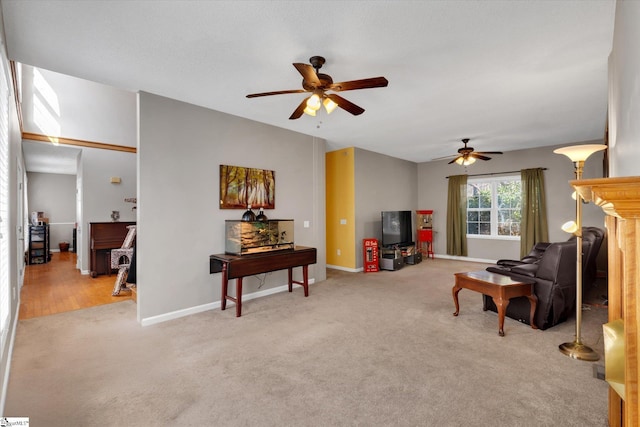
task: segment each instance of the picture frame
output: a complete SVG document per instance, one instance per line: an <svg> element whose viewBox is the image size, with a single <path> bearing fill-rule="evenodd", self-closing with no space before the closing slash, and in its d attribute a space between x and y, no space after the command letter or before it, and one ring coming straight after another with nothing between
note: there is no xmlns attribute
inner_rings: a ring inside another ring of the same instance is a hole
<svg viewBox="0 0 640 427"><path fill-rule="evenodd" d="M220 209L245 209L250 205L252 209L262 208L267 209L275 209L275 171L228 165L220 165L220 174L219 203Z"/></svg>

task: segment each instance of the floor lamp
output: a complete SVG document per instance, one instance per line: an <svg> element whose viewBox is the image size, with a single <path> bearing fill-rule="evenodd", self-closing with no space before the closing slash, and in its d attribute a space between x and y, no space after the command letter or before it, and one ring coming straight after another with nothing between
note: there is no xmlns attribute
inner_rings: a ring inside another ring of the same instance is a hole
<svg viewBox="0 0 640 427"><path fill-rule="evenodd" d="M576 218L575 222L571 221L563 225L563 230L572 233L576 236L576 332L574 341L565 343L559 345L559 350L564 354L575 359L589 361L596 361L600 358L595 351L582 343L581 338L582 306L582 278L583 274L582 261L582 199L580 195L576 193ZM576 180L581 180L584 163L589 156L598 151L606 149L607 145L595 144L588 144L565 147L554 150L554 153L566 155L574 163Z"/></svg>

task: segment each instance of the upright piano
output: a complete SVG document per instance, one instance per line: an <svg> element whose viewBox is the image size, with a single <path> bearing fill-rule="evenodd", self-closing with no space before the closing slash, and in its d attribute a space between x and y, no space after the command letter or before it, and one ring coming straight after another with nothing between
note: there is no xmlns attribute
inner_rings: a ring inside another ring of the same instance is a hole
<svg viewBox="0 0 640 427"><path fill-rule="evenodd" d="M123 243L128 231L127 226L134 225L137 222L90 222L90 274L92 278L102 274L111 274L110 262L111 249L120 248Z"/></svg>

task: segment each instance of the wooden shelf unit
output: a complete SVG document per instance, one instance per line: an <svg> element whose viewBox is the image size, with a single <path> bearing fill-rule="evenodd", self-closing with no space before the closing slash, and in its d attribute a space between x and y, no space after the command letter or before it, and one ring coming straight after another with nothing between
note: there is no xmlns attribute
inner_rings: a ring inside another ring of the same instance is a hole
<svg viewBox="0 0 640 427"><path fill-rule="evenodd" d="M49 257L50 250L49 243L49 224L43 224L41 225L29 225L29 238L28 263L29 265L36 264L43 264L48 262L50 258Z"/></svg>

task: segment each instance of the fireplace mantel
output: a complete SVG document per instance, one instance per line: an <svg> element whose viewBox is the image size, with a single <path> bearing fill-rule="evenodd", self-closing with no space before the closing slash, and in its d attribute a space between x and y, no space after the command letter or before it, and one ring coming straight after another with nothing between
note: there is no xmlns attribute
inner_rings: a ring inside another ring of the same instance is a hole
<svg viewBox="0 0 640 427"><path fill-rule="evenodd" d="M638 386L640 382L640 329L638 323L640 319L640 250L640 176L596 179L574 180L569 182L583 198L600 206L607 215L606 222L608 233L608 311L609 321L622 319L624 323L625 365L624 400L610 387L609 394L609 426L617 426L634 427L640 425L640 402L638 394Z"/></svg>

